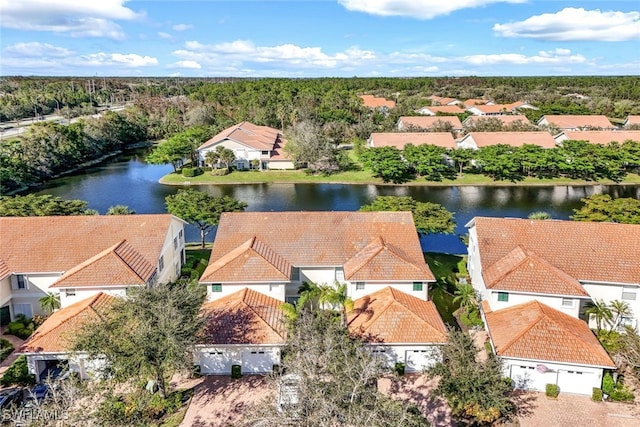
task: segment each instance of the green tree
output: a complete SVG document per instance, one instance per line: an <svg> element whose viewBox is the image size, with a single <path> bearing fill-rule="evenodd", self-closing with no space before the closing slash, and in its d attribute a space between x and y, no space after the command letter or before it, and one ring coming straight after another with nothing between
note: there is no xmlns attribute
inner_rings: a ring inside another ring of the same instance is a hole
<svg viewBox="0 0 640 427"><path fill-rule="evenodd" d="M364 205L359 210L368 212L375 211L408 211L412 212L416 228L420 234L439 233L445 233L450 234L454 232L456 225L454 221L453 214L440 204L428 202L419 202L408 196L377 196L370 204Z"/></svg>
<svg viewBox="0 0 640 427"><path fill-rule="evenodd" d="M497 144L495 145L483 147L479 149L476 157L477 165L482 171L482 173L491 177L495 180L502 180L519 181L523 179L521 169L521 165L517 157L517 148L504 144Z"/></svg>
<svg viewBox="0 0 640 427"><path fill-rule="evenodd" d="M444 159L447 151L445 148L427 144L423 144L416 146L410 143L404 146L402 153L404 158L416 171L419 175L431 181L440 181L444 178L452 178L452 169L446 164Z"/></svg>
<svg viewBox="0 0 640 427"><path fill-rule="evenodd" d="M181 189L174 195L167 196L165 200L168 212L198 227L200 230L202 248L205 248L205 237L213 226L217 225L223 212L234 212L243 211L247 204L236 200L226 195L217 197L198 190L190 189Z"/></svg>
<svg viewBox="0 0 640 427"><path fill-rule="evenodd" d="M467 311L477 308L478 302L477 296L475 290L471 284L462 284L457 287L454 294L453 302L459 304L460 308Z"/></svg>
<svg viewBox="0 0 640 427"><path fill-rule="evenodd" d="M79 200L67 200L49 195L41 195L29 194L24 196L0 196L0 216L18 216L22 217L31 216L58 216L81 215L93 215L98 212L87 208L87 202Z"/></svg>
<svg viewBox="0 0 640 427"><path fill-rule="evenodd" d="M353 309L353 301L347 294L348 288L346 283L340 283L336 282L333 286L329 285L324 285L320 297L320 301L329 305L334 310L339 310L341 322L345 327L347 324L347 313Z"/></svg>
<svg viewBox="0 0 640 427"><path fill-rule="evenodd" d="M175 173L183 165L186 159L191 159L194 152L198 145L197 141L198 140L187 135L179 134L170 138L166 141L155 147L153 151L147 156L146 161L151 164L172 164Z"/></svg>
<svg viewBox="0 0 640 427"><path fill-rule="evenodd" d="M380 178L385 182L392 182L398 184L407 182L413 178L414 174L409 166L402 156L402 152L394 147L376 147L363 150L360 158L364 165L372 171L373 175Z"/></svg>
<svg viewBox="0 0 640 427"><path fill-rule="evenodd" d="M612 222L630 224L640 224L640 200L632 198L623 198L613 199L608 195L596 194L580 200L585 204L581 208L575 209L571 219L577 221L606 222Z"/></svg>
<svg viewBox="0 0 640 427"><path fill-rule="evenodd" d="M459 149L450 150L449 155L454 161L458 168L460 176L462 176L465 165L469 165L474 158L475 158L476 154L475 150L467 148L457 148Z"/></svg>
<svg viewBox="0 0 640 427"><path fill-rule="evenodd" d="M60 298L59 294L54 294L53 292L49 292L46 296L44 296L39 299L39 303L41 308L45 313L50 314L61 307Z"/></svg>
<svg viewBox="0 0 640 427"><path fill-rule="evenodd" d="M227 169L230 169L232 162L236 159L235 154L231 149L226 148L222 146L218 146L215 151L217 156L218 161L224 164Z"/></svg>
<svg viewBox="0 0 640 427"><path fill-rule="evenodd" d="M110 206L106 213L106 215L129 215L134 214L137 212L135 210L131 209L127 206L123 205Z"/></svg>
<svg viewBox="0 0 640 427"><path fill-rule="evenodd" d="M220 159L217 150L211 150L206 152L205 157L205 162L213 169Z"/></svg>
<svg viewBox="0 0 640 427"><path fill-rule="evenodd" d="M551 215L549 213L542 211L536 211L528 215L528 219L540 220L544 220L551 219Z"/></svg>
<svg viewBox="0 0 640 427"><path fill-rule="evenodd" d="M313 172L330 172L336 170L338 166L337 149L324 135L322 129L315 123L308 121L300 121L293 126L287 132L288 141L284 149L292 158L297 164L306 164L309 169Z"/></svg>
<svg viewBox="0 0 640 427"><path fill-rule="evenodd" d="M442 361L429 368L427 375L432 378L438 378L438 385L432 394L445 398L452 410L452 414L459 420L474 425L489 425L501 418L510 415L514 410L514 406L509 397L510 387L504 379L500 362L494 354L490 353L485 361L481 361L477 356L478 351L469 335L465 332L449 328L448 342L442 347Z"/></svg>
<svg viewBox="0 0 640 427"><path fill-rule="evenodd" d="M87 353L92 357L105 357L104 375L120 382L125 382L153 379L161 396L166 397L168 389L168 380L174 372L186 372L193 367L193 348L203 327L203 319L198 315L205 296L203 287L183 281L172 284L159 284L154 286L133 288L126 299L117 299L94 320L83 325L73 344L73 350Z"/></svg>
<svg viewBox="0 0 640 427"><path fill-rule="evenodd" d="M617 330L621 324L623 319L633 316L633 311L630 306L628 302L619 300L613 300L609 305L612 315L611 326L611 330Z"/></svg>
<svg viewBox="0 0 640 427"><path fill-rule="evenodd" d="M595 299L597 300L588 302L585 312L590 318L592 315L596 322L596 329L599 333L603 328L603 324L608 324L610 325L613 319L613 314L610 307L601 299Z"/></svg>

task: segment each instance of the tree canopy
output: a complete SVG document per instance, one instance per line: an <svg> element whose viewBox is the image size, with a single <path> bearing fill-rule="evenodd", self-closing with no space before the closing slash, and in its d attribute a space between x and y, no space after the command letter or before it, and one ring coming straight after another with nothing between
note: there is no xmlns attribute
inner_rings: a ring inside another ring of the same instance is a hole
<svg viewBox="0 0 640 427"><path fill-rule="evenodd" d="M408 196L377 196L370 204L364 205L360 208L360 211L368 212L375 211L409 211L413 213L414 222L419 233L423 234L438 233L445 233L450 234L454 232L456 227L453 214L440 204L428 202L419 202Z"/></svg>
<svg viewBox="0 0 640 427"><path fill-rule="evenodd" d="M236 200L228 196L212 196L202 191L191 189L181 189L174 195L170 195L165 198L168 212L196 226L200 229L202 249L205 247L205 237L213 226L218 225L222 212L230 212L243 211L247 204Z"/></svg>
<svg viewBox="0 0 640 427"><path fill-rule="evenodd" d="M94 210L88 209L86 201L78 200L67 200L49 195L41 195L29 194L24 196L0 196L0 216L18 216L22 217L29 216L59 216L82 215L93 215L98 213Z"/></svg>
<svg viewBox="0 0 640 427"><path fill-rule="evenodd" d="M582 199L584 205L578 209L574 209L575 214L571 216L571 220L580 221L603 222L612 222L628 224L640 224L640 200L632 198L622 198L612 199L610 195L596 194Z"/></svg>

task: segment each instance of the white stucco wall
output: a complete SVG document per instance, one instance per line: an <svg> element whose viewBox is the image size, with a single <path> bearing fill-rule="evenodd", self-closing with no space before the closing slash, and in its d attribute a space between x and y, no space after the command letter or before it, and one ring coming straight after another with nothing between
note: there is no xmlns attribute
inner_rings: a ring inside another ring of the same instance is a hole
<svg viewBox="0 0 640 427"><path fill-rule="evenodd" d="M6 305L10 301L12 296L11 281L11 276L8 276L0 281L0 307Z"/></svg>
<svg viewBox="0 0 640 427"><path fill-rule="evenodd" d="M467 136L469 137L464 137L460 140L459 140L457 145L458 145L459 150L461 148L477 150L478 149L477 145L472 136Z"/></svg>
<svg viewBox="0 0 640 427"><path fill-rule="evenodd" d="M125 298L126 296L126 287L94 287L86 288L67 289L60 289L55 291L59 291L61 308L64 308L75 303L88 298L102 292L113 296ZM75 296L70 294L75 293Z"/></svg>
<svg viewBox="0 0 640 427"><path fill-rule="evenodd" d="M295 169L295 165L294 165L293 161L269 161L268 164L268 169L273 170L290 170Z"/></svg>
<svg viewBox="0 0 640 427"><path fill-rule="evenodd" d="M75 372L79 374L81 379L87 379L96 375L104 368L106 363L104 359L89 359L88 355L84 354L58 353L31 353L26 355L29 374L30 373L36 376L36 381L41 381L45 379L40 377L40 373L41 364L37 363L40 361L68 361L68 367L70 372Z"/></svg>
<svg viewBox="0 0 640 427"><path fill-rule="evenodd" d="M584 289L589 293L593 300L600 299L609 304L615 300L623 301L627 303L632 311L632 315L635 322L631 326L638 328L640 325L640 286L631 284L627 285L615 284L601 284L589 282L583 282ZM595 322L591 322L590 326L595 328ZM633 294L635 294L635 299L629 299ZM627 298L623 298L623 289Z"/></svg>
<svg viewBox="0 0 640 427"><path fill-rule="evenodd" d="M580 299L576 297L567 297L532 294L527 294L508 292L508 302L498 301L498 294L505 291L491 291L488 301L492 310L498 310L531 301L538 301L573 317L577 318L579 317ZM562 305L563 299L572 300L574 305L570 307Z"/></svg>
<svg viewBox="0 0 640 427"><path fill-rule="evenodd" d="M236 283L222 283L222 292L212 292L212 284L206 284L207 292L207 301L213 301L219 299L246 288L256 291L282 301L285 301L285 295L287 284L282 282L262 283L245 283L240 282Z"/></svg>
<svg viewBox="0 0 640 427"><path fill-rule="evenodd" d="M184 257L184 247L185 243L184 236L184 226L181 220L173 217L165 237L161 252L164 259L164 268L157 273L157 283L168 283L177 280L180 274L180 268L182 264L181 253ZM182 238L179 237L182 230ZM176 242L174 247L174 238Z"/></svg>
<svg viewBox="0 0 640 427"><path fill-rule="evenodd" d="M408 344L404 345L400 344L372 344L367 347L374 356L378 357L385 361L385 365L389 368L393 368L396 363L405 363L405 372L419 372L423 371L441 360L441 346L437 345L421 344Z"/></svg>
<svg viewBox="0 0 640 427"><path fill-rule="evenodd" d="M243 365L243 353L249 353L253 351L264 351L264 358L270 370L272 365L279 365L281 362L281 345L199 345L194 352L194 365L199 366L202 373L210 375L230 375L232 365ZM215 356L208 356L215 353Z"/></svg>
<svg viewBox="0 0 640 427"><path fill-rule="evenodd" d="M364 282L364 289L358 290L355 282L348 282L348 296L353 300L357 299L390 286L403 292L423 300L428 300L428 292L429 282L423 282L422 291L413 291L413 282Z"/></svg>

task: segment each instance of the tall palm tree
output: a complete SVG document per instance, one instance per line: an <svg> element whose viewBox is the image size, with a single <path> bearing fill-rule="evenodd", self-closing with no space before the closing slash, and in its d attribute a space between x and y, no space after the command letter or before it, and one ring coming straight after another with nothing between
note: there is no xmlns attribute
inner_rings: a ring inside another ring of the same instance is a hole
<svg viewBox="0 0 640 427"><path fill-rule="evenodd" d="M213 166L218 162L219 158L219 154L217 151L211 150L212 151L208 151L205 155L205 161L213 170Z"/></svg>
<svg viewBox="0 0 640 427"><path fill-rule="evenodd" d="M607 304L601 299L595 299L597 300L588 303L585 312L588 316L593 316L596 322L596 331L599 332L602 330L603 323L611 324L613 318L613 314L611 310Z"/></svg>
<svg viewBox="0 0 640 427"><path fill-rule="evenodd" d="M353 309L354 302L347 294L348 287L346 283L338 283L337 280L333 286L325 286L321 297L321 301L330 305L334 309L339 308L341 319L341 323L346 327L347 312Z"/></svg>
<svg viewBox="0 0 640 427"><path fill-rule="evenodd" d="M460 308L467 311L474 308L478 306L478 299L475 290L471 284L462 284L457 287L454 294L453 302L459 304Z"/></svg>
<svg viewBox="0 0 640 427"><path fill-rule="evenodd" d="M55 294L50 292L45 296L40 298L39 301L41 308L45 313L50 314L61 307L60 299L59 294Z"/></svg>
<svg viewBox="0 0 640 427"><path fill-rule="evenodd" d="M629 305L626 301L614 300L609 304L609 308L612 313L611 330L616 330L620 325L624 317L629 317L632 315L632 311Z"/></svg>

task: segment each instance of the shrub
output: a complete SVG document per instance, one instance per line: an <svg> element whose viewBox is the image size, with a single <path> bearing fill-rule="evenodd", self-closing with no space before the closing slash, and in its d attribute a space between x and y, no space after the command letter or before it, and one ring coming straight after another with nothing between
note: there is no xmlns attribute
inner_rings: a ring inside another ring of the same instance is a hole
<svg viewBox="0 0 640 427"><path fill-rule="evenodd" d="M549 383L545 385L545 392L547 397L555 398L559 395L560 389L558 385Z"/></svg>
<svg viewBox="0 0 640 427"><path fill-rule="evenodd" d="M8 368L0 380L0 384L4 386L16 385L27 386L35 384L35 375L29 374L26 356L21 355Z"/></svg>
<svg viewBox="0 0 640 427"><path fill-rule="evenodd" d="M204 173L202 169L200 168L182 168L182 175L185 177L194 177L200 175Z"/></svg>
<svg viewBox="0 0 640 427"><path fill-rule="evenodd" d="M232 378L237 379L241 377L242 376L241 371L241 365L232 365L231 376Z"/></svg>
<svg viewBox="0 0 640 427"><path fill-rule="evenodd" d="M400 362L396 362L394 368L394 372L398 375L404 375L405 371L405 363Z"/></svg>
<svg viewBox="0 0 640 427"><path fill-rule="evenodd" d="M592 392L592 400L597 402L601 402L603 399L603 393L602 389L595 387L593 387Z"/></svg>
<svg viewBox="0 0 640 427"><path fill-rule="evenodd" d="M602 384L602 390L605 394L610 395L613 391L615 387L615 382L610 372L608 372L604 374Z"/></svg>
<svg viewBox="0 0 640 427"><path fill-rule="evenodd" d="M14 349L13 345L7 340L3 338L0 338L0 362L6 359L8 355L12 353Z"/></svg>
<svg viewBox="0 0 640 427"><path fill-rule="evenodd" d="M219 169L214 169L211 171L211 175L216 176L223 176L229 174L229 170L226 168L221 168Z"/></svg>
<svg viewBox="0 0 640 427"><path fill-rule="evenodd" d="M33 322L22 315L18 315L14 321L9 323L7 327L6 334L14 335L23 339L27 338L34 332L35 326Z"/></svg>

